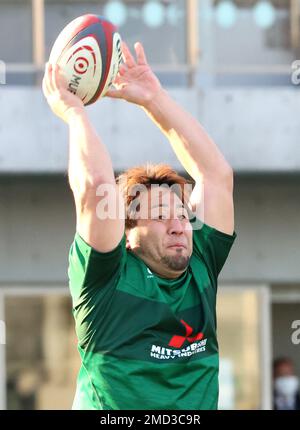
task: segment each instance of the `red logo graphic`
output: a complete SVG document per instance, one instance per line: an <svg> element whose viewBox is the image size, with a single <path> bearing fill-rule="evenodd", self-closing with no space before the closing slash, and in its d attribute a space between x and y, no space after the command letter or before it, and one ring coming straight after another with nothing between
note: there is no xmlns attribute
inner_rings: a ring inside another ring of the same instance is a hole
<svg viewBox="0 0 300 430"><path fill-rule="evenodd" d="M168 345L177 348L181 348L184 343L186 340L192 343L196 341L201 340L204 336L204 334L200 332L194 336L189 336L193 333L193 328L188 325L184 320L181 320L181 322L185 327L186 331L186 335L184 336L174 335L171 339Z"/></svg>
<svg viewBox="0 0 300 430"><path fill-rule="evenodd" d="M80 74L84 74L87 70L89 66L89 63L87 59L83 57L78 57L75 61L74 66L73 66L76 73Z"/></svg>
<svg viewBox="0 0 300 430"><path fill-rule="evenodd" d="M93 59L93 76L95 76L97 62L96 59L96 55L92 47L88 45L84 45L76 49L67 60L67 64L74 57L78 55L79 55L85 51L89 51L89 52ZM76 58L75 57L75 62L73 66L75 72L79 74L85 74L88 69L90 65L89 66L89 61L84 57L80 56Z"/></svg>

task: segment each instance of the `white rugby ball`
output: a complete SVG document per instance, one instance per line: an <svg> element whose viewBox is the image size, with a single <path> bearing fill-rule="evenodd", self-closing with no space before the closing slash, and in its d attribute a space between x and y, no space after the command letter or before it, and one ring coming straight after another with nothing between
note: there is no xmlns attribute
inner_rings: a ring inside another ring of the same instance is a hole
<svg viewBox="0 0 300 430"><path fill-rule="evenodd" d="M66 26L59 35L56 40L51 51L49 61L52 64L58 63L64 74L68 84L68 90L80 97L85 105L93 104L100 97L104 96L112 84L118 72L122 58L121 41L121 37L117 30L116 26L104 18L96 15L88 14L75 19Z"/></svg>

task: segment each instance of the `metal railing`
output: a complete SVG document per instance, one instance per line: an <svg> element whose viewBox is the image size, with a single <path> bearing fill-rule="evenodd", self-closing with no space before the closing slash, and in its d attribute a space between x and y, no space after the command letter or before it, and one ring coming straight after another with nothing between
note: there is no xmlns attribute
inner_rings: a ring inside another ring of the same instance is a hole
<svg viewBox="0 0 300 430"><path fill-rule="evenodd" d="M156 73L181 73L186 75L191 85L193 84L197 66L201 61L204 47L201 46L201 40L199 37L199 0L186 0L186 38L187 42L186 49L186 64L157 64L151 65ZM33 74L32 83L40 84L40 76L43 72L46 60L45 55L45 0L31 0L32 10L32 45L33 59L32 63L9 63L5 64L6 74ZM223 65L213 66L212 73L217 74L232 75L237 74L254 75L285 75L290 74L290 65L285 64L245 65ZM300 0L288 0L290 13L290 41L291 47L295 52L300 51ZM212 8L215 2L208 0Z"/></svg>

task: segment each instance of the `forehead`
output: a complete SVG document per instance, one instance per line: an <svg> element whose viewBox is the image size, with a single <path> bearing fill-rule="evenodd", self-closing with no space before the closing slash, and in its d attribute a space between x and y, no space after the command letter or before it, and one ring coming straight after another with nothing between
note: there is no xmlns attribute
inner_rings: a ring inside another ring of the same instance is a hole
<svg viewBox="0 0 300 430"><path fill-rule="evenodd" d="M164 188L158 187L156 188L152 188L148 190L142 192L139 197L139 201L142 207L146 205L151 208L158 206L178 206L182 207L183 205L182 201L178 195L174 191Z"/></svg>

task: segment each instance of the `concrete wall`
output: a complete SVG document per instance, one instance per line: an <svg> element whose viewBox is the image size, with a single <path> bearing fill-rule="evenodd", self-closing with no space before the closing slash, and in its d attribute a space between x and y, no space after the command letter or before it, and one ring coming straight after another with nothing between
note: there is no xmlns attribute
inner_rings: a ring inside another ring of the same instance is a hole
<svg viewBox="0 0 300 430"><path fill-rule="evenodd" d="M0 177L0 285L15 284L41 285L45 283L65 284L67 280L67 253L75 231L75 220L72 196L68 188L67 179L62 177ZM300 177L270 177L244 178L238 177L236 181L235 194L237 239L230 256L229 260L222 273L221 280L227 283L260 283L299 282L300 276L300 227L299 220L300 206L299 195Z"/></svg>
<svg viewBox="0 0 300 430"><path fill-rule="evenodd" d="M265 89L250 89L236 88L200 90L196 89L171 91L173 96L202 122L237 172L300 172L300 154L299 137L300 133L299 110L299 87L283 88L272 87ZM64 173L67 165L68 144L67 127L51 113L38 88L18 88L0 86L0 172L25 173ZM109 150L112 158L115 170L120 170L147 160L155 162L167 161L181 168L166 139L139 108L122 101L105 99L89 108L91 118Z"/></svg>

